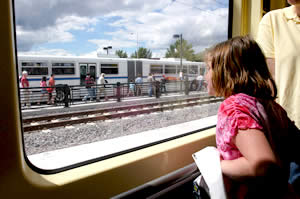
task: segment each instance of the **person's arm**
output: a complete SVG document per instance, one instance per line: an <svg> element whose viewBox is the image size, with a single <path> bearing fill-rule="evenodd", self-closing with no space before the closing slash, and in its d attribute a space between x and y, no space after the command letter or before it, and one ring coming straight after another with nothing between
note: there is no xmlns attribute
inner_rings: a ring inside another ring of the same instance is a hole
<svg viewBox="0 0 300 199"><path fill-rule="evenodd" d="M242 180L250 177L263 176L267 171L270 165L276 163L276 159L274 154L263 132L259 130L255 129L248 129L246 130L239 130L239 131L234 140L235 144L243 156L237 159L231 160L222 160L221 163L222 172L227 176L233 179L238 180Z"/></svg>
<svg viewBox="0 0 300 199"><path fill-rule="evenodd" d="M267 58L266 61L270 72L274 80L275 80L275 59L273 58Z"/></svg>
<svg viewBox="0 0 300 199"><path fill-rule="evenodd" d="M274 80L275 80L275 58L274 60L275 54L274 37L273 24L271 20L271 13L266 13L268 14L264 15L260 23L259 24L256 40L264 54L265 55L267 64L270 72Z"/></svg>

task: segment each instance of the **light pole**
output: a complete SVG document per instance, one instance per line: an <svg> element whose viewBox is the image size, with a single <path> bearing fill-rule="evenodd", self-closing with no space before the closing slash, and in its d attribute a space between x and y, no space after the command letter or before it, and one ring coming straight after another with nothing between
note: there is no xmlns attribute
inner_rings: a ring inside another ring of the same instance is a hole
<svg viewBox="0 0 300 199"><path fill-rule="evenodd" d="M173 38L180 38L180 66L181 70L180 72L180 76L182 75L182 77L180 77L180 88L180 92L182 92L182 81L184 76L183 72L182 57L182 34L175 34L174 33Z"/></svg>
<svg viewBox="0 0 300 199"><path fill-rule="evenodd" d="M107 51L107 56L108 54L108 50L113 48L111 47L113 46L109 46L102 48Z"/></svg>
<svg viewBox="0 0 300 199"><path fill-rule="evenodd" d="M139 49L138 44L138 32L136 33L137 47L137 59L139 58L138 51L138 47ZM134 33L131 33L132 36Z"/></svg>
<svg viewBox="0 0 300 199"><path fill-rule="evenodd" d="M183 72L182 57L182 50L183 52L182 47L182 34L175 34L174 33L173 38L180 38L180 67L182 72Z"/></svg>

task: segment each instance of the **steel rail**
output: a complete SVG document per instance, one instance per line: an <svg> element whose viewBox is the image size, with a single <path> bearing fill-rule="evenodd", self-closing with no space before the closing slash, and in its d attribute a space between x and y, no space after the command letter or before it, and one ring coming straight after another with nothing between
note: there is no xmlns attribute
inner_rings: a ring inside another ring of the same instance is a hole
<svg viewBox="0 0 300 199"><path fill-rule="evenodd" d="M32 120L32 118L28 119L28 121L35 121L33 122L42 121L46 121L46 123L36 124L37 125L27 124L23 125L24 132L28 133L29 132L39 130L52 128L73 125L73 124L86 123L96 121L100 121L131 116L143 114L147 114L155 112L170 110L187 107L189 106L193 106L212 103L224 100L219 98L210 99L213 97L207 97L203 98L199 98L198 100L194 99L184 100L179 101L187 101L187 103L183 103L177 104L180 102L178 101L169 102L153 103L139 105L119 107L99 110L65 114L59 114L59 118L69 118L77 116L94 115L96 114L96 116L88 117L76 118L57 121L53 121L49 122L51 119L48 118L59 119L55 115L47 117L41 117L46 119L41 120L39 118L35 118L39 120ZM108 112L120 111L124 110L129 110L121 113L115 112L117 113L110 113ZM134 110L138 108L141 110ZM203 101L197 101L201 99ZM165 106L169 104L171 106ZM106 114L104 115L98 115L100 114Z"/></svg>

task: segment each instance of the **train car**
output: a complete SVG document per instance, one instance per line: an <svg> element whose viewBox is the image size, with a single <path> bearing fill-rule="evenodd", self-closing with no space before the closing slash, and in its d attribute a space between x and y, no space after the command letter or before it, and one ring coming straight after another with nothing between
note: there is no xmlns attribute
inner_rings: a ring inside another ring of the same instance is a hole
<svg viewBox="0 0 300 199"><path fill-rule="evenodd" d="M62 78L69 84L82 82L83 75L87 72L95 73L96 78L99 74L100 62L95 59L89 59L77 61L70 59L63 59L44 57L39 56L37 60L32 60L32 57L18 56L17 43L22 43L15 37L25 34L25 42L29 41L27 29L31 27L37 27L46 22L46 18L50 20L45 29L50 32L50 26L54 24L59 25L55 31L47 33L49 37L53 34L71 28L68 23L60 26L63 22L74 21L81 21L84 25L73 24L73 33L86 27L89 32L93 30L89 25L94 23L105 21L118 18L117 13L131 17L129 7L133 1L125 1L123 10L117 5L113 5L111 1L92 2L93 4L86 6L91 1L56 1L64 3L58 6L52 1L43 2L33 1L27 5L26 1L8 0L1 0L0 5L1 18L0 47L1 66L0 71L0 88L1 92L0 105L0 198L42 198L46 199L61 198L165 198L192 197L192 187L186 182L191 182L200 174L191 155L207 146L215 146L215 131L216 119L215 115L198 120L184 123L179 126L173 125L156 134L141 134L140 138L134 137L122 137L113 141L101 142L95 147L91 145L85 144L54 153L47 151L39 157L32 155L25 149L29 134L25 134L23 121L25 112L21 112L20 95L18 81L20 73L23 69L29 70L32 76L31 80L35 83L39 81L42 75L48 75L53 72L57 74L57 79ZM225 6L228 13L228 31L227 38L234 36L249 34L256 36L259 21L265 12L286 6L286 0L230 0L226 1L209 1L209 4ZM174 13L173 18L180 14L177 9L186 6L194 12L183 12L182 17L189 14L193 15L204 10L199 1L194 5L189 2L170 1L164 9L157 7L153 8L154 12L146 16L143 9L147 9L149 5L134 4L133 10L143 14L141 22L129 31L135 30L149 19L153 23L147 28L157 31L161 29L156 25L160 20L161 12ZM129 78L128 68L134 67L135 60L130 61L125 59L104 61L101 57L104 64L100 66L107 71L115 71L116 64L119 68L118 78L126 80ZM164 74L177 74L171 63L165 61L163 70L158 61L148 60L143 61L143 76L152 70L159 75ZM176 22L175 30L187 28L192 30L191 35L200 33L196 32L195 25L178 26L185 21L177 17L177 22L172 18L164 23L170 26ZM206 26L208 18L221 15L224 10L214 13L209 8L200 16L204 18L198 26ZM40 20L35 26L28 23L22 28L17 24L24 22L26 16L28 20ZM70 32L66 32L61 39L65 42L73 39ZM31 40L41 41L40 32L35 31ZM76 7L80 7L80 13L85 17L80 18L72 13ZM122 123L126 124L126 120L117 122L107 123L107 126L116 127ZM93 18L96 13L109 13L104 18ZM44 6L52 9L37 15L39 9ZM63 10L58 21L53 18L59 10ZM127 20L122 20L117 23L111 22L111 30L119 23L123 23ZM126 128L115 128L114 132L121 133ZM124 26L118 33L118 38L123 36ZM169 134L169 137L159 138L157 134ZM157 2L149 1L151 5L161 5L161 1ZM40 135L49 133L48 129L42 129ZM174 119L179 123L179 118L187 117L186 114ZM92 14L90 20L85 19L86 14ZM206 30L200 34L211 34L210 30ZM118 77L113 73L107 77ZM112 147L122 150L111 151ZM141 32L137 40L141 42ZM140 59L135 63L140 67ZM223 26L218 26L215 30L221 29ZM77 48L85 47L82 43ZM195 68L192 62L190 69ZM66 16L66 12L74 15ZM206 113L212 112L206 108ZM62 157L56 160L54 156ZM48 138L55 139L54 135ZM162 34L161 41L165 39ZM115 8L119 8L110 13ZM207 41L212 38L207 37Z"/></svg>
<svg viewBox="0 0 300 199"><path fill-rule="evenodd" d="M157 60L151 59L140 59L118 58L93 58L83 57L51 56L38 56L20 55L18 58L19 75L21 76L23 71L28 71L28 79L30 83L30 87L38 87L40 86L39 82L43 76L49 77L53 73L57 84L80 85L84 85L86 74L89 73L95 79L99 79L101 72L106 74L105 78L110 84L114 84L118 82L123 83L127 83L131 80L134 80L140 73L145 81L149 73L153 73L159 79L165 74L167 78L176 80L178 77L180 69L180 61L173 58ZM183 60L182 72L187 75L191 81L195 79L199 74L204 75L205 70L205 66L204 62L194 62Z"/></svg>

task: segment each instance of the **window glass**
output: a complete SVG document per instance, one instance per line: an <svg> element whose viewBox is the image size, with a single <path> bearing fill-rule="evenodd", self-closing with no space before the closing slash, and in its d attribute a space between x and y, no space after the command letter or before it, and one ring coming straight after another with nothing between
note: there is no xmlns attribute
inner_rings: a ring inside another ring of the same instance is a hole
<svg viewBox="0 0 300 199"><path fill-rule="evenodd" d="M187 70L188 72L187 67L188 69L187 65L183 65L181 69L181 67L180 64L177 68L178 70L178 74L181 70L184 74L187 74Z"/></svg>
<svg viewBox="0 0 300 199"><path fill-rule="evenodd" d="M22 62L22 64L20 65L25 66L34 66L36 64L33 62Z"/></svg>
<svg viewBox="0 0 300 199"><path fill-rule="evenodd" d="M47 62L22 62L22 64L20 65L25 66L48 66Z"/></svg>
<svg viewBox="0 0 300 199"><path fill-rule="evenodd" d="M176 65L165 65L165 74L176 74Z"/></svg>
<svg viewBox="0 0 300 199"><path fill-rule="evenodd" d="M52 63L52 66L68 66L73 67L74 65L74 63Z"/></svg>
<svg viewBox="0 0 300 199"><path fill-rule="evenodd" d="M162 74L163 72L163 66L161 65L150 65L150 72L156 74Z"/></svg>
<svg viewBox="0 0 300 199"><path fill-rule="evenodd" d="M189 74L198 74L198 65L192 65L190 66L189 67Z"/></svg>
<svg viewBox="0 0 300 199"><path fill-rule="evenodd" d="M207 95L206 82L199 80L197 73L204 75L205 71L203 56L206 49L228 38L229 1L185 0L178 1L168 0L132 0L128 1L120 0L75 0L45 1L29 0L14 0L14 9L18 66L17 71L19 76L26 69L29 88L20 89L20 105L22 118L33 118L30 120L22 119L24 152L31 163L40 169L53 172L71 168L74 165L85 164L89 161L97 161L168 140L197 131L191 124L182 129L178 128L178 134L168 128L216 115L219 102L185 106L188 98L198 98ZM176 108L161 105L170 100ZM42 121L33 121L38 117L49 117ZM61 116L75 111L76 116ZM79 115L88 111L94 111L89 114ZM160 104L148 105L156 102ZM188 81L177 81L184 79Z"/></svg>
<svg viewBox="0 0 300 199"><path fill-rule="evenodd" d="M63 67L55 68L53 66L52 71L52 73L56 75L71 75L75 74L75 69L73 68L61 68Z"/></svg>
<svg viewBox="0 0 300 199"><path fill-rule="evenodd" d="M120 73L118 71L118 64L114 64L104 63L106 64L101 64L101 73L110 74L116 74Z"/></svg>
<svg viewBox="0 0 300 199"><path fill-rule="evenodd" d="M27 71L28 73L28 75L48 75L48 68L32 67L22 67L22 71Z"/></svg>

